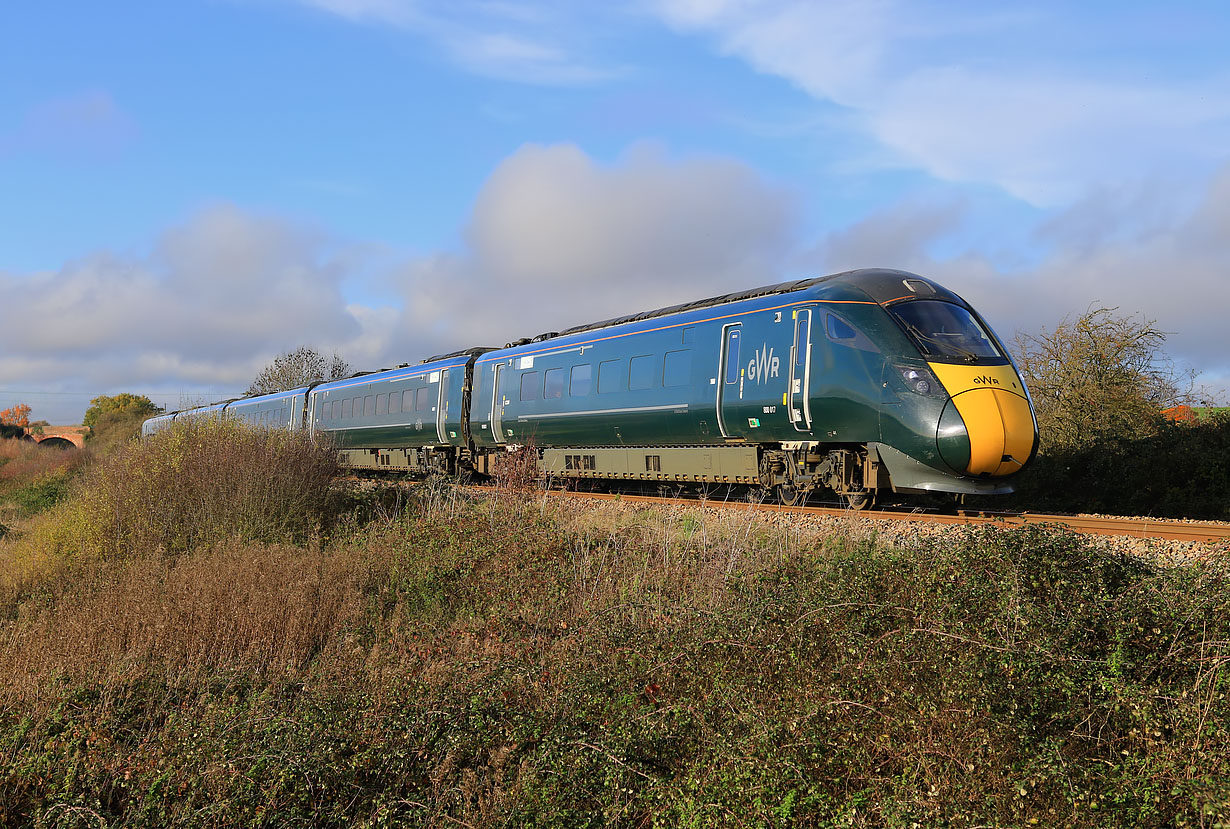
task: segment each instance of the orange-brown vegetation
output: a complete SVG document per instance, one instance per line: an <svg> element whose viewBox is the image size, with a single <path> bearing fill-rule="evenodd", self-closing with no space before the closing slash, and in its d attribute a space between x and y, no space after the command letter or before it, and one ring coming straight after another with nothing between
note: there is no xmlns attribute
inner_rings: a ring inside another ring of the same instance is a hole
<svg viewBox="0 0 1230 829"><path fill-rule="evenodd" d="M29 426L29 415L31 411L31 406L24 404L18 404L13 407L4 410L0 410L0 424L15 426L25 427Z"/></svg>

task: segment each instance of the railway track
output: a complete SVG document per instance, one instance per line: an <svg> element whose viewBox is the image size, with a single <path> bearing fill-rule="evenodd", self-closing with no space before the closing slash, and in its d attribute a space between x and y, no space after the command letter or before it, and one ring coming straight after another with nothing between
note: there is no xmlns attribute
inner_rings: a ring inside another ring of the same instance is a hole
<svg viewBox="0 0 1230 829"><path fill-rule="evenodd" d="M909 521L948 524L974 524L997 523L1007 525L1044 524L1060 525L1080 533L1153 539L1217 543L1230 540L1230 524L1147 518L1134 518L984 511L960 511L956 514L949 514L901 509L854 510L820 506L788 506L732 500L709 500L704 502L708 506L731 509L836 516L853 516L875 520ZM632 503L654 503L676 505L698 505L696 500L671 497L548 490L551 495L597 499L619 500Z"/></svg>

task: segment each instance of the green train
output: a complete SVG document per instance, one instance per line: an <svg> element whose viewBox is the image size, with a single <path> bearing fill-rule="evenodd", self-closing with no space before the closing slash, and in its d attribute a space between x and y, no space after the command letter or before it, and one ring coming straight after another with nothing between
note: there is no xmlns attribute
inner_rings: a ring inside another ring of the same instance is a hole
<svg viewBox="0 0 1230 829"><path fill-rule="evenodd" d="M228 415L269 427L303 429L333 439L347 465L359 468L489 475L497 458L512 449L534 446L542 476L555 480L636 481L700 486L743 485L769 489L785 504L799 503L818 490L832 490L853 507L867 506L883 492L1005 493L1038 449L1037 427L1027 389L1002 343L968 303L933 281L901 270L864 269L748 290L518 340L501 348L475 348L392 369L153 418L144 425L147 435L183 417Z"/></svg>

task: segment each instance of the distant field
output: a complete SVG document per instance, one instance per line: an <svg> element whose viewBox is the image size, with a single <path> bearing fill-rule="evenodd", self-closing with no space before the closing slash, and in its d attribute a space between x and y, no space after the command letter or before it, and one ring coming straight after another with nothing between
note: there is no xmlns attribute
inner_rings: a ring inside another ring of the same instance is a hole
<svg viewBox="0 0 1230 829"><path fill-rule="evenodd" d="M547 503L507 475L500 495L481 501L442 481L405 493L396 489L342 490L329 484L331 458L260 434L209 434L171 434L76 473L65 498L23 518L0 547L0 825L92 826L235 825L602 826L1213 825L1230 820L1230 580L1222 564L1163 569L1047 529L960 531L888 543L863 521L807 528L696 509L659 510ZM299 466L282 474L286 452Z"/></svg>

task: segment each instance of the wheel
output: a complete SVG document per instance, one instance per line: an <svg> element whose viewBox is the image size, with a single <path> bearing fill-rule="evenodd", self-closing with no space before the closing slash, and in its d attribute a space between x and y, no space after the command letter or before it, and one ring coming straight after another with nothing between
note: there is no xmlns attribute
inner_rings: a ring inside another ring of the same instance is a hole
<svg viewBox="0 0 1230 829"><path fill-rule="evenodd" d="M777 496L780 503L787 506L794 506L799 505L807 499L800 490L792 483L783 483L776 486Z"/></svg>
<svg viewBox="0 0 1230 829"><path fill-rule="evenodd" d="M860 510L868 508L874 503L874 493L865 491L856 493L847 493L842 496L847 508L854 510Z"/></svg>

